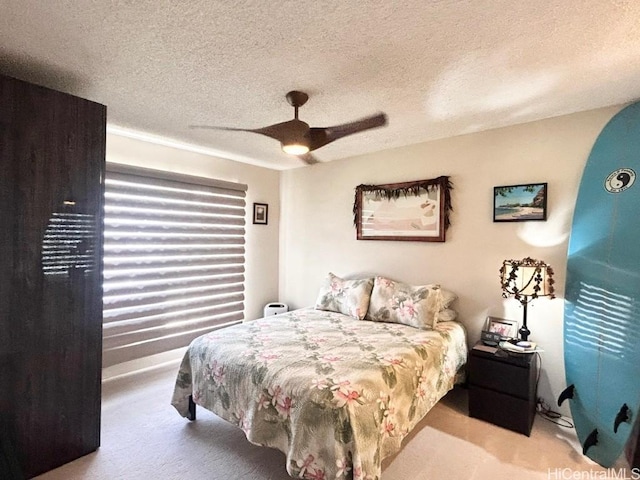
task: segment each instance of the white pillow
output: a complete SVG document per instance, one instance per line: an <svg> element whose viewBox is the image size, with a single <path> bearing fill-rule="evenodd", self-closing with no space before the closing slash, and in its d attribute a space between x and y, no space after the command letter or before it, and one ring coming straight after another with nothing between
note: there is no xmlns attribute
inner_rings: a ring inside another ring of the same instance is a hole
<svg viewBox="0 0 640 480"><path fill-rule="evenodd" d="M448 308L457 298L456 294L448 290L444 289L438 284L432 284L427 287L438 288L441 293L441 309L443 310Z"/></svg>
<svg viewBox="0 0 640 480"><path fill-rule="evenodd" d="M437 320L438 322L445 321L452 321L456 319L457 317L457 313L454 309L446 308L437 313Z"/></svg>

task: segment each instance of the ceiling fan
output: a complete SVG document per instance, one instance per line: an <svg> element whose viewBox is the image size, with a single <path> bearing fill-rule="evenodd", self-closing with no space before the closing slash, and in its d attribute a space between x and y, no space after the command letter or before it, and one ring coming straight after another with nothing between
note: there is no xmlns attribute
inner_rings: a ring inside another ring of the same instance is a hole
<svg viewBox="0 0 640 480"><path fill-rule="evenodd" d="M261 128L249 129L200 125L191 125L190 128L199 128L219 130L248 132L261 134L277 140L281 143L282 149L285 153L296 156L308 164L313 164L319 161L309 153L338 139L367 130L387 125L387 117L383 112L351 122L335 126L319 128L311 127L305 122L298 119L298 109L306 103L309 97L306 93L299 91L291 91L286 94L286 98L289 104L294 107L294 119Z"/></svg>

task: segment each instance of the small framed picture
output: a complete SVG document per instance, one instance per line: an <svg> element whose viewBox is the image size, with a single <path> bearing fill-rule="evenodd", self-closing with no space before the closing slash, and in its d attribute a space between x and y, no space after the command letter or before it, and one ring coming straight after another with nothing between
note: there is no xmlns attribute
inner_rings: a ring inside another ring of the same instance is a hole
<svg viewBox="0 0 640 480"><path fill-rule="evenodd" d="M547 219L547 183L534 183L528 184L494 187L494 207L493 222L544 221Z"/></svg>
<svg viewBox="0 0 640 480"><path fill-rule="evenodd" d="M264 225L268 224L268 204L260 203L253 203L253 224L264 224Z"/></svg>
<svg viewBox="0 0 640 480"><path fill-rule="evenodd" d="M487 323L485 329L490 332L498 334L502 337L517 338L518 334L518 321L509 320L495 317L487 317Z"/></svg>

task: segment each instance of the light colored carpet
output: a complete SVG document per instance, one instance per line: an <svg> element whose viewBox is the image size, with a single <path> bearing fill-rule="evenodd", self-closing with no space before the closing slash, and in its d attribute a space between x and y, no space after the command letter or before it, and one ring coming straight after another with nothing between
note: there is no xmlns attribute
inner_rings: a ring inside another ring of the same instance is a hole
<svg viewBox="0 0 640 480"><path fill-rule="evenodd" d="M285 468L285 455L278 451L249 444L241 430L199 407L197 421L190 422L179 416L170 404L177 363L105 381L103 390L102 445L98 451L38 477L38 480L68 480L72 479L115 480L213 479L218 480L290 480ZM425 418L405 441L400 453L384 460L382 480L444 479L457 480L505 479L532 480L575 478L604 478L603 469L581 455L574 432L557 426L539 417L535 421L531 438L467 417L467 391L457 387L445 397Z"/></svg>

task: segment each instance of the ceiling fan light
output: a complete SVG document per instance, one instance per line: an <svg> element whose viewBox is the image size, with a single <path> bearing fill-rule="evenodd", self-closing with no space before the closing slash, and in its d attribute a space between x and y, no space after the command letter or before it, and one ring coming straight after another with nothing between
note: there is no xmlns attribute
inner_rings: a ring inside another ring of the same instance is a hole
<svg viewBox="0 0 640 480"><path fill-rule="evenodd" d="M286 153L292 155L301 155L305 154L309 152L309 146L301 143L292 143L288 144L282 144L282 150Z"/></svg>

